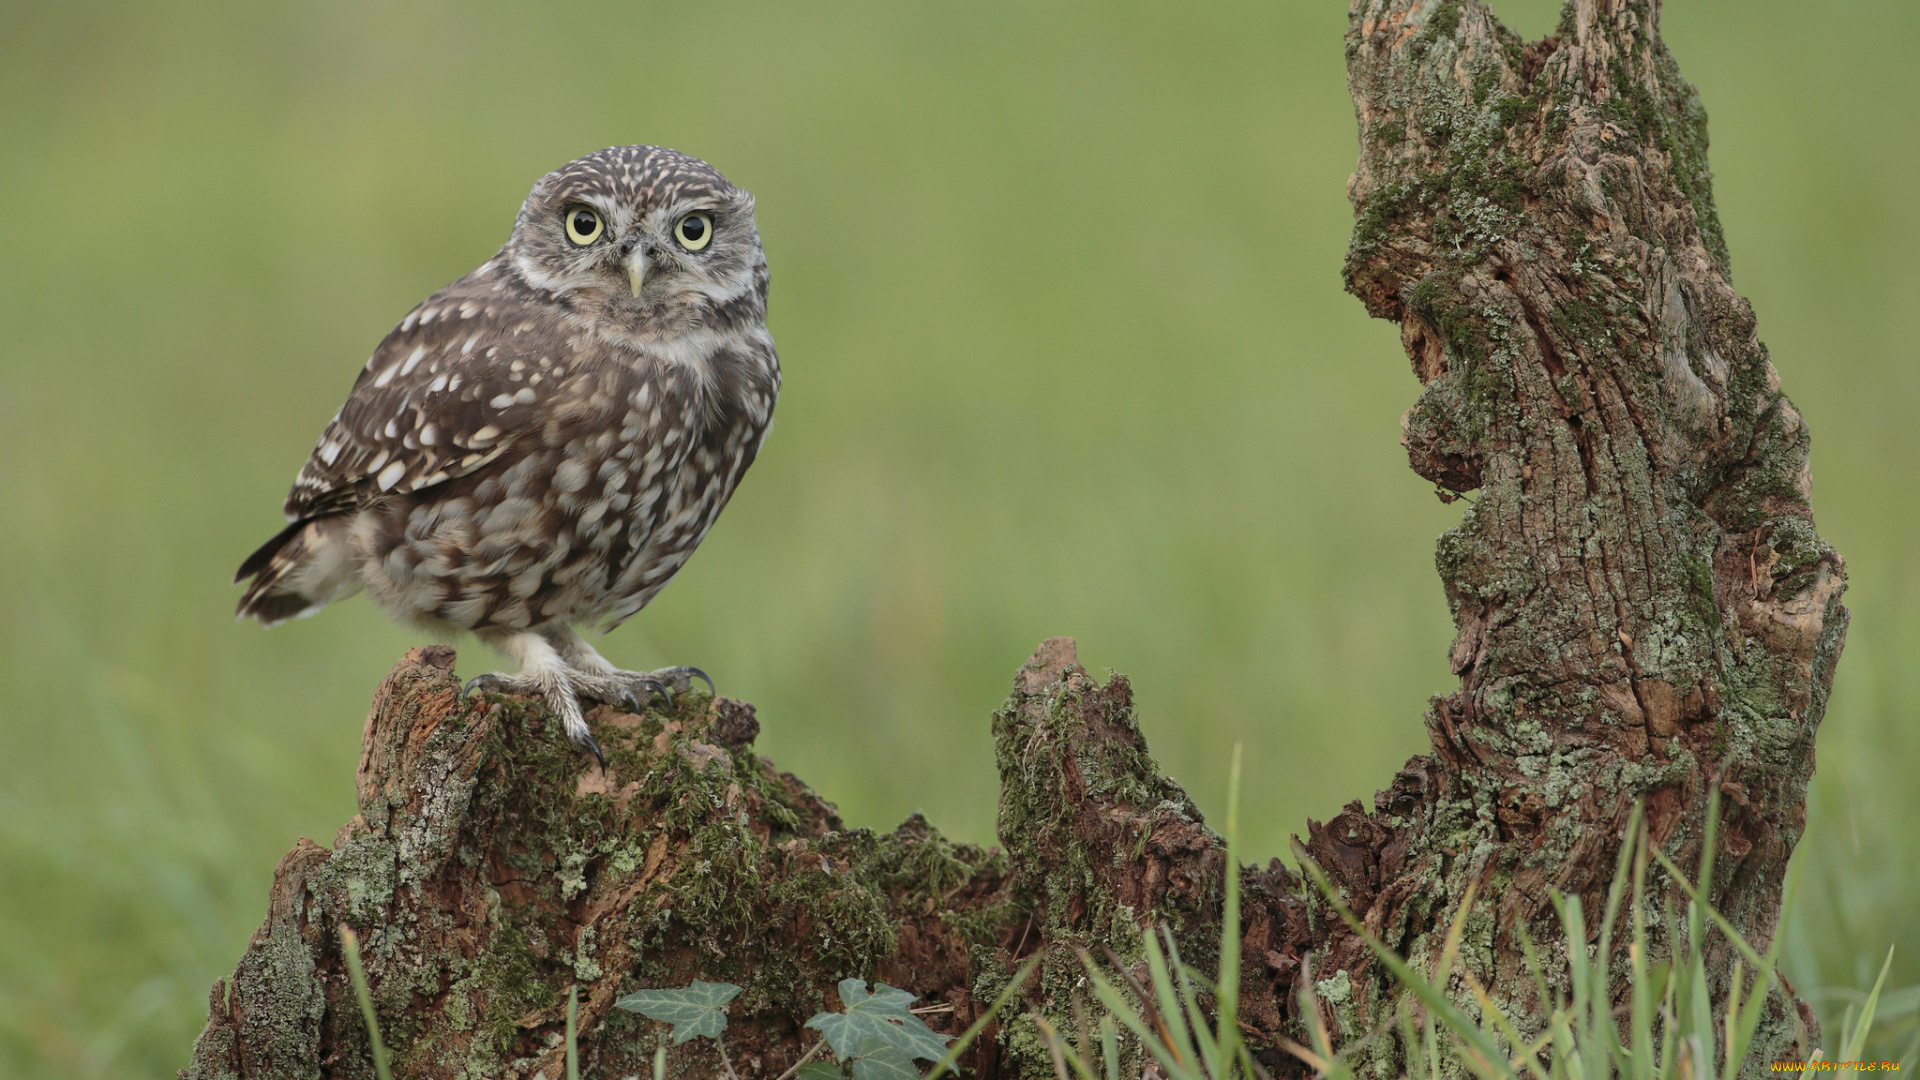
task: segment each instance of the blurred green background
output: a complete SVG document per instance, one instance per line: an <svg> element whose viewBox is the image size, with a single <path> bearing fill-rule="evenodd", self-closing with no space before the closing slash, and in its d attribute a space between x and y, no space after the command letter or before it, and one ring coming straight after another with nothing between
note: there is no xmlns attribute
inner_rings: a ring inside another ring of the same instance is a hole
<svg viewBox="0 0 1920 1080"><path fill-rule="evenodd" d="M302 834L327 842L350 815L361 725L373 687L415 637L357 599L271 633L231 620L233 566L277 527L284 491L374 343L412 304L493 252L535 177L604 144L653 141L706 157L758 197L787 386L766 451L698 557L648 611L602 644L625 667L693 661L761 709L762 749L874 829L921 808L955 837L990 841L996 786L986 720L1040 638L1075 634L1089 669L1130 673L1158 760L1218 814L1230 746L1245 742L1252 853L1281 854L1288 834L1371 792L1422 747L1425 698L1447 688L1448 621L1430 552L1455 514L1404 466L1396 420L1418 391L1394 332L1339 289L1355 138L1343 70L1344 4L388 4L74 3L0 6L0 615L0 1074L25 1077L171 1076L260 915L274 862ZM1809 834L1798 853L1787 972L1805 992L1866 985L1889 942L1901 943L1894 985L1920 984L1920 666L1919 356L1917 352L1920 6L1910 1L1674 0L1664 32L1711 113L1716 188L1736 267L1790 393L1813 427L1818 522L1849 562L1854 622L1824 731ZM1507 0L1497 8L1530 37L1556 22L1553 0ZM462 674L495 666L467 641Z"/></svg>

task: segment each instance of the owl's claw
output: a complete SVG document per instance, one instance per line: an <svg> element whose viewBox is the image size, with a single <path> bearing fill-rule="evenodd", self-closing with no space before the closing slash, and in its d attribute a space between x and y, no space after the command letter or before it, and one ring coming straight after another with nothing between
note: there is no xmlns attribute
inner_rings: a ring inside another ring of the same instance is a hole
<svg viewBox="0 0 1920 1080"><path fill-rule="evenodd" d="M500 672L489 672L475 676L462 686L461 695L463 699L471 696L477 690L484 693L521 694L539 693L540 687L535 681L521 677L510 676Z"/></svg>
<svg viewBox="0 0 1920 1080"><path fill-rule="evenodd" d="M559 719L570 741L575 747L592 755L604 773L606 765L605 755L589 730L582 715L578 698L585 688L579 684L591 678L572 674L558 680L543 679L529 674L510 675L502 672L488 672L474 677L463 686L461 693L464 699L476 692L540 697L552 714ZM635 700L631 690L626 690L626 698ZM623 703L624 699L616 697L615 703Z"/></svg>
<svg viewBox="0 0 1920 1080"><path fill-rule="evenodd" d="M646 680L631 680L616 676L583 675L576 673L571 678L575 691L582 697L619 708L636 716L644 712L645 700L638 691L644 690L651 691L660 689L657 683L649 686Z"/></svg>
<svg viewBox="0 0 1920 1080"><path fill-rule="evenodd" d="M581 699L607 704L635 715L642 713L649 698L659 695L670 710L677 706L677 693L690 691L694 678L704 682L713 693L714 681L702 670L689 666L676 666L652 672L632 672L615 669L589 652L592 663L583 663L580 656L571 657L566 665L554 664L513 675L494 671L475 676L464 685L461 692L463 699L479 692L541 697L563 726L572 744L593 756L604 772L605 755L588 729L581 708Z"/></svg>
<svg viewBox="0 0 1920 1080"><path fill-rule="evenodd" d="M679 666L652 673L657 677L664 676L675 680L681 690L690 690L692 678L697 678L707 684L710 696L717 696L717 691L712 679L700 668L689 666Z"/></svg>
<svg viewBox="0 0 1920 1080"><path fill-rule="evenodd" d="M576 747L590 753L595 759L602 773L606 772L606 759L600 747L590 732L583 728L575 733L572 739Z"/></svg>
<svg viewBox="0 0 1920 1080"><path fill-rule="evenodd" d="M671 701L673 692L688 692L691 688L693 679L699 679L708 685L710 695L714 693L714 684L710 677L699 668L684 665L666 668L647 673L622 673L627 677L653 683Z"/></svg>
<svg viewBox="0 0 1920 1080"><path fill-rule="evenodd" d="M657 695L664 700L669 711L677 706L677 694L689 691L695 677L706 683L712 693L713 681L698 668L681 666L650 672L632 672L615 669L609 670L602 676L576 676L576 685L584 696L611 704L621 704L626 700L610 689L609 684L625 688L628 693L638 692L644 701ZM637 703L628 710L638 714L642 710ZM601 687L609 687L605 693Z"/></svg>

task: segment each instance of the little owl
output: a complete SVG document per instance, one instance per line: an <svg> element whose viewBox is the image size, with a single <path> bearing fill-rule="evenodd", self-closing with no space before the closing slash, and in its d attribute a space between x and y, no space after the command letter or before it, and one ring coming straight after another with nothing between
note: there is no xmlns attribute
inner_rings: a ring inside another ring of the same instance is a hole
<svg viewBox="0 0 1920 1080"><path fill-rule="evenodd" d="M478 268L426 299L381 341L295 481L283 507L290 524L245 560L234 580L251 578L237 612L268 625L306 615L364 587L391 618L439 630L469 630L520 664L518 675L482 674L467 687L541 696L577 746L601 757L578 703L581 698L638 708L640 695L685 688L701 672L685 666L643 674L616 669L577 634L575 625L603 620L609 630L640 610L665 586L705 536L761 446L781 384L774 344L764 324L769 275L748 196L704 162L662 147L608 148L570 163L535 183L503 248Z"/></svg>

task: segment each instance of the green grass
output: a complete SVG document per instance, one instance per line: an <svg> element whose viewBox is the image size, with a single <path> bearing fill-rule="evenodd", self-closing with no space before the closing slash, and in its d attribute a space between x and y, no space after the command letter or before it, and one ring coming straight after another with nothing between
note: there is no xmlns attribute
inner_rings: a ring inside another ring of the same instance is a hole
<svg viewBox="0 0 1920 1080"><path fill-rule="evenodd" d="M1345 3L1212 5L296 5L80 3L0 6L0 180L8 256L0 273L0 845L0 1076L160 1076L183 1064L213 979L228 973L261 915L273 864L302 833L325 843L351 814L360 725L374 685L413 637L357 600L272 633L231 622L231 569L274 529L284 489L374 342L416 301L493 251L532 179L575 154L616 142L657 141L708 157L758 197L788 388L763 459L682 579L605 647L627 666L695 662L762 711L761 749L835 798L853 823L888 828L916 807L963 840L990 837L995 787L986 719L1034 643L1075 633L1089 666L1132 674L1155 755L1217 815L1228 747L1247 746L1243 844L1250 861L1285 852L1287 834L1374 790L1423 742L1422 703L1452 683L1432 541L1455 517L1404 467L1396 420L1417 392L1394 333L1338 290L1356 138L1341 65ZM1920 358L1908 315L1920 285L1920 213L1909 179L1920 172L1920 7L1898 0L1841 6L1672 0L1662 26L1712 114L1716 191L1737 274L1791 395L1812 426L1820 528L1848 559L1855 619L1826 726L1781 967L1836 1022L1897 942L1883 1015L1920 977L1920 842L1910 778L1920 774ZM1513 12L1523 32L1545 32L1554 6L1531 0ZM466 642L463 673L493 661ZM1912 1012L1886 1038L1912 1038Z"/></svg>
<svg viewBox="0 0 1920 1080"><path fill-rule="evenodd" d="M1564 957L1540 954L1522 926L1518 930L1538 1002L1549 1003L1544 1021L1526 1032L1459 959L1462 929L1473 902L1470 887L1429 973L1422 958L1403 958L1387 946L1343 903L1320 868L1303 858L1303 866L1346 923L1403 988L1397 1011L1403 1076L1435 1080L1458 1075L1457 1061L1483 1080L1732 1080L1765 1067L1752 1060L1753 1040L1771 993L1776 992L1778 935L1762 955L1701 897L1699 888L1655 846L1642 826L1642 807L1636 805L1621 840L1616 869L1599 922L1590 923L1577 895L1550 895L1562 923ZM1850 1010L1839 1027L1807 1047L1809 1061L1862 1062L1892 960L1890 951L1857 1016ZM1354 1056L1372 1037L1346 1047L1332 1045L1313 994L1302 988L1301 1010L1315 1019L1309 1030L1312 1047L1290 1047L1325 1080L1355 1080ZM1687 898L1684 936L1677 924L1668 929L1673 954L1656 959L1650 951L1647 919L1665 905L1648 904L1648 871L1653 862ZM1726 1001L1715 1010L1707 955L1716 933L1733 948ZM1614 935L1623 918L1632 929L1626 948L1626 1005L1617 1005ZM1710 881L1719 792L1711 794L1699 882ZM1471 1013L1453 998L1455 979L1473 999Z"/></svg>

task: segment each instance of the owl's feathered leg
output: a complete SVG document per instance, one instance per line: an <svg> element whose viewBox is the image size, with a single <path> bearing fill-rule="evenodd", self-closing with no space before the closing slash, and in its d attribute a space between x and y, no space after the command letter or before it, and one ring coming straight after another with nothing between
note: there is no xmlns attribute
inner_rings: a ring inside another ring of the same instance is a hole
<svg viewBox="0 0 1920 1080"><path fill-rule="evenodd" d="M583 680L547 638L538 633L526 632L509 636L497 643L497 647L521 664L521 672L513 675L498 672L482 674L469 681L463 689L464 694L476 689L491 692L540 696L553 714L560 719L568 737L575 746L592 754L604 772L606 759L584 720L578 697Z"/></svg>
<svg viewBox="0 0 1920 1080"><path fill-rule="evenodd" d="M599 654L590 644L574 631L567 629L554 634L552 639L555 646L575 670L591 674L648 694L659 693L672 705L674 693L690 691L693 678L697 678L707 684L710 694L714 692L714 685L710 677L698 668L687 666L670 667L651 672L633 672L619 669Z"/></svg>

